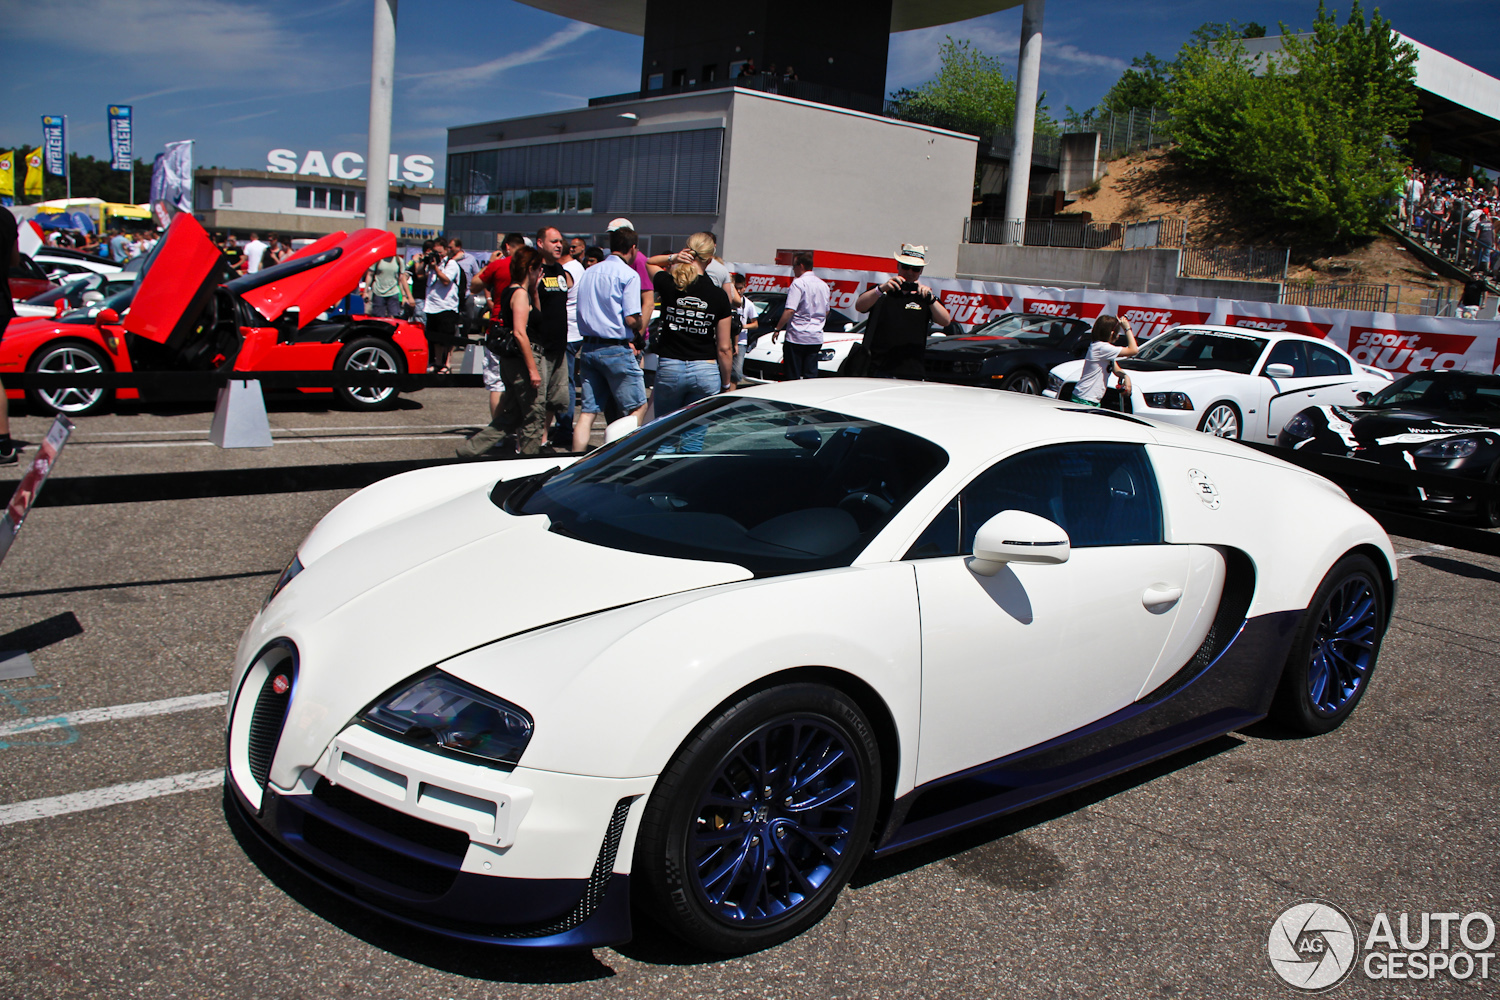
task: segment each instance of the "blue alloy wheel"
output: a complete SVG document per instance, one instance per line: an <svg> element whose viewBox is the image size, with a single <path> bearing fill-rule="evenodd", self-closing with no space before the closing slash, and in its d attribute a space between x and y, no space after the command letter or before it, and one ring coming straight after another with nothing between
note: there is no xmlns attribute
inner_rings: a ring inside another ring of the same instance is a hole
<svg viewBox="0 0 1500 1000"><path fill-rule="evenodd" d="M772 946L806 930L824 917L864 856L873 830L881 794L881 755L875 732L860 703L840 690L818 683L795 682L731 697L688 736L660 776L642 813L632 869L632 895L637 908L689 945L716 953L741 954Z"/></svg>
<svg viewBox="0 0 1500 1000"><path fill-rule="evenodd" d="M862 796L862 769L841 733L817 718L797 717L766 723L744 738L719 768L698 803L691 841L693 889L714 915L727 922L756 926L782 917L819 892L851 845Z"/></svg>
<svg viewBox="0 0 1500 1000"><path fill-rule="evenodd" d="M1323 604L1314 638L1308 675L1309 693L1314 711L1325 718L1335 715L1353 700L1362 689L1374 660L1378 638L1377 598L1372 582L1360 574L1343 580Z"/></svg>
<svg viewBox="0 0 1500 1000"><path fill-rule="evenodd" d="M1329 570L1312 598L1292 640L1290 653L1271 709L1277 720L1292 730L1312 735L1330 732L1348 718L1368 687L1388 620L1386 589L1387 574L1381 572L1369 556L1359 553L1346 555Z"/></svg>

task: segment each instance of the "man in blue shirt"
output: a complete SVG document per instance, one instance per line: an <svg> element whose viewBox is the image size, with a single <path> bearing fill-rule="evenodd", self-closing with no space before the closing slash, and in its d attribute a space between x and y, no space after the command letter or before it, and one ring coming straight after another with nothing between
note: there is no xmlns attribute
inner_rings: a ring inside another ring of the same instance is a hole
<svg viewBox="0 0 1500 1000"><path fill-rule="evenodd" d="M605 261L586 270L577 285L576 306L577 323L583 339L578 363L583 385L582 411L575 423L572 448L575 453L587 450L595 415L604 412L604 403L612 398L622 412L638 419L646 406L647 395L634 344L635 333L641 330L641 282L635 266L637 236L634 230L624 226L609 233L611 254Z"/></svg>

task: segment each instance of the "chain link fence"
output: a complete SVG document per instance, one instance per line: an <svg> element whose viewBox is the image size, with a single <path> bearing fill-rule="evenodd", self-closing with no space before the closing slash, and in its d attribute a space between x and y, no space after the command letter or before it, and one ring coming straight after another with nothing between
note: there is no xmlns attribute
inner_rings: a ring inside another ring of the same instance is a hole
<svg viewBox="0 0 1500 1000"><path fill-rule="evenodd" d="M1110 112L1101 116L1094 116L1066 123L1065 130L1071 132L1098 132L1100 136L1100 156L1104 159L1111 159L1136 151L1164 146L1171 142L1170 130L1171 120L1165 110L1152 107L1132 109L1124 114Z"/></svg>

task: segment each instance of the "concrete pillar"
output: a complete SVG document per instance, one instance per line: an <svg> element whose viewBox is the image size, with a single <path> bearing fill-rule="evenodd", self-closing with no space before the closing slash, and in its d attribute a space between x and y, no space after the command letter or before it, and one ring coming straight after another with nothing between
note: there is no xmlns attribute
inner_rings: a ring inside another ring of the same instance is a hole
<svg viewBox="0 0 1500 1000"><path fill-rule="evenodd" d="M368 138L369 142L366 160L366 226L385 230L387 224L390 175L389 161L393 91L395 34L398 0L373 0L374 14Z"/></svg>
<svg viewBox="0 0 1500 1000"><path fill-rule="evenodd" d="M1024 242L1024 224L1028 199L1029 182L1035 125L1035 108L1038 96L1040 63L1042 50L1042 29L1045 0L1024 0L1017 78L1017 100L1012 153L1005 211L1005 243L1020 244Z"/></svg>

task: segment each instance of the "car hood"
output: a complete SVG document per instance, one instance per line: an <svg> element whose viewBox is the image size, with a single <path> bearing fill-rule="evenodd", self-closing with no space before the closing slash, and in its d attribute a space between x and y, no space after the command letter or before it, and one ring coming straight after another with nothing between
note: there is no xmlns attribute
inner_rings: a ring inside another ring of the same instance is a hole
<svg viewBox="0 0 1500 1000"><path fill-rule="evenodd" d="M1023 343L1013 338L1005 337L975 336L961 336L942 336L929 338L926 345L926 353L948 357L960 356L977 357L988 356L1000 352L1037 349L1040 345Z"/></svg>
<svg viewBox="0 0 1500 1000"><path fill-rule="evenodd" d="M1226 376L1249 377L1220 369L1185 369L1173 367L1154 367L1143 370L1135 367L1130 358L1121 364L1129 372L1133 387L1145 391L1151 391L1158 388L1178 390L1195 383L1211 379L1220 379ZM1084 360L1075 360L1053 367L1052 372L1066 381L1076 381L1081 374L1084 364Z"/></svg>
<svg viewBox="0 0 1500 1000"><path fill-rule="evenodd" d="M1456 414L1443 414L1417 409L1374 410L1359 408L1344 408L1344 414L1352 418L1352 434L1362 448L1421 445L1450 437L1495 430L1500 421L1478 422ZM1338 416L1338 408L1333 408L1335 412L1329 415L1329 426L1333 426Z"/></svg>
<svg viewBox="0 0 1500 1000"><path fill-rule="evenodd" d="M737 565L667 558L600 547L551 532L545 515L512 516L493 504L487 484L352 536L316 558L278 594L242 636L237 664L241 673L259 650L274 639L288 638L298 647L298 692L278 757L278 770L311 766L336 732L378 695L425 668L490 642L556 623L674 593L750 579L752 574ZM564 669L568 665L541 663L535 669Z"/></svg>

